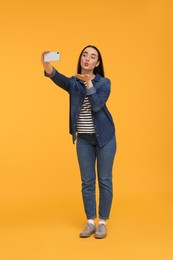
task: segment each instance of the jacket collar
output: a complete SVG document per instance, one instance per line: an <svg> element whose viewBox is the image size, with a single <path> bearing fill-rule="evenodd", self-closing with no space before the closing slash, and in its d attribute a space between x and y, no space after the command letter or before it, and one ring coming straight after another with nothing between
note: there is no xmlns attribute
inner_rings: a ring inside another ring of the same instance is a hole
<svg viewBox="0 0 173 260"><path fill-rule="evenodd" d="M99 81L101 78L101 76L97 73L94 79L92 80L95 81Z"/></svg>

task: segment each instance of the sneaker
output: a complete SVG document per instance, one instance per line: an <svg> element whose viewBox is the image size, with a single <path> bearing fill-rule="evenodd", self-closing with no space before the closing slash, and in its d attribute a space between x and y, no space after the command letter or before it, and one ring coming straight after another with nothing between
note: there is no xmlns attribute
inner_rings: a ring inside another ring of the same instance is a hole
<svg viewBox="0 0 173 260"><path fill-rule="evenodd" d="M95 225L91 224L92 223L87 223L86 228L80 233L80 237L82 238L86 238L91 236L91 235L95 233L96 229Z"/></svg>
<svg viewBox="0 0 173 260"><path fill-rule="evenodd" d="M96 230L95 234L95 238L102 239L100 238L105 238L107 234L107 229L105 224L99 224Z"/></svg>

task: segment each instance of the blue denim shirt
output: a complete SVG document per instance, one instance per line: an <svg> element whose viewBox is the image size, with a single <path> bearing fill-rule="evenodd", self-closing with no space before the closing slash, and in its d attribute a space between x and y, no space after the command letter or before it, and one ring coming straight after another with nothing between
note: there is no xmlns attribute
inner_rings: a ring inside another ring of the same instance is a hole
<svg viewBox="0 0 173 260"><path fill-rule="evenodd" d="M69 93L70 100L69 123L69 131L72 136L74 144L76 137L76 126L78 117L85 97L88 96L91 104L92 113L95 130L97 139L100 147L107 144L111 139L115 133L115 129L113 120L111 115L106 106L106 102L109 96L110 92L110 82L109 78L101 77L98 73L92 81L93 86L89 89L86 88L83 81L79 80L75 76L67 77L60 73L54 68L52 74L47 74L44 70L44 75L49 78L57 85Z"/></svg>

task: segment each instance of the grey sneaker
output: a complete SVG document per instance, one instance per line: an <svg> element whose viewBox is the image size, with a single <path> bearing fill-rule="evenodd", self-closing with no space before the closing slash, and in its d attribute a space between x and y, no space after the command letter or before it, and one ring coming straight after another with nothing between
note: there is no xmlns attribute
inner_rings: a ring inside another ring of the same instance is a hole
<svg viewBox="0 0 173 260"><path fill-rule="evenodd" d="M95 234L95 238L102 239L100 238L105 238L107 234L107 230L106 225L102 224L99 224L96 230Z"/></svg>
<svg viewBox="0 0 173 260"><path fill-rule="evenodd" d="M91 236L91 235L95 233L96 229L95 225L88 223L87 222L86 228L80 233L80 237L82 238L86 238Z"/></svg>

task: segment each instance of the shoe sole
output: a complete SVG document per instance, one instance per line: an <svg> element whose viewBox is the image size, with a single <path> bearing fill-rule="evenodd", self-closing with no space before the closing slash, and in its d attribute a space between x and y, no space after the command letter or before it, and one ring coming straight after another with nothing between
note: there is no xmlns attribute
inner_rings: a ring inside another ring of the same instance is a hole
<svg viewBox="0 0 173 260"><path fill-rule="evenodd" d="M99 236L95 235L95 238L98 239L102 239L106 237L108 235Z"/></svg>
<svg viewBox="0 0 173 260"><path fill-rule="evenodd" d="M82 238L87 238L94 234L95 232L94 230L91 234L87 235L80 235L82 234L79 235L81 239Z"/></svg>

